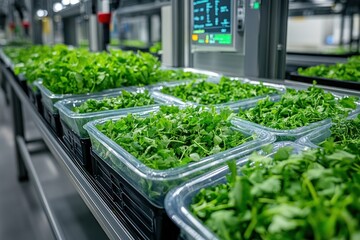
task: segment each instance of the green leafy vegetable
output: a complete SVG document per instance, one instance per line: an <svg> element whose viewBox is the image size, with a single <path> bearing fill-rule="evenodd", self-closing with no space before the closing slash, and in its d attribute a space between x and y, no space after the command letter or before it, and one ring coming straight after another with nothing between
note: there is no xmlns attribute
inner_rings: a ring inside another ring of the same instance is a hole
<svg viewBox="0 0 360 240"><path fill-rule="evenodd" d="M329 118L335 118L339 116L345 116L356 107L355 101L358 99L355 97L348 97L338 100L330 93L326 93L323 89L313 86L305 90L301 90L297 91L293 89L288 89L278 102L274 102L269 99L259 100L256 106L247 110L239 110L238 116L243 119L271 128L285 130L306 126L312 123Z"/></svg>
<svg viewBox="0 0 360 240"><path fill-rule="evenodd" d="M159 53L162 49L162 44L161 42L157 42L155 43L150 47L149 52L153 53L154 54Z"/></svg>
<svg viewBox="0 0 360 240"><path fill-rule="evenodd" d="M51 57L52 48L48 46L38 45L27 47L6 47L4 50L5 54L9 57L13 64L15 64L14 69L14 74L18 75L23 72L27 81L31 83L38 79L35 75L40 70L36 67L40 64L44 57ZM66 45L58 45L57 48L60 49L67 49Z"/></svg>
<svg viewBox="0 0 360 240"><path fill-rule="evenodd" d="M347 63L338 63L334 65L328 65L330 66L323 65L323 64L311 67L305 69L301 68L298 69L298 73L301 75L315 77L321 77L331 79L345 80L359 82L360 80L360 74L359 61L360 57L359 56L355 56L350 58L349 58Z"/></svg>
<svg viewBox="0 0 360 240"><path fill-rule="evenodd" d="M219 83L205 82L206 81L197 82L195 81L188 84L185 84L172 87L164 87L160 92L167 94L177 97L185 101L191 101L196 103L209 105L210 104L218 104L236 101L244 99L278 93L276 89L263 85L263 83L257 84L244 83L240 81L232 80L226 77L222 77Z"/></svg>
<svg viewBox="0 0 360 240"><path fill-rule="evenodd" d="M165 69L158 72L160 80L164 82L168 81L183 80L205 79L207 78L207 75L199 73L195 73L190 71L185 71L180 69L178 70L171 70Z"/></svg>
<svg viewBox="0 0 360 240"><path fill-rule="evenodd" d="M23 63L29 60L30 59L33 61L37 59L40 55L46 55L50 53L50 47L48 46L33 45L33 46L24 47L20 47L8 46L3 49L4 52L7 56L12 62L14 64ZM38 53L40 52L41 54Z"/></svg>
<svg viewBox="0 0 360 240"><path fill-rule="evenodd" d="M79 106L73 108L73 111L77 113L86 113L95 112L118 109L136 107L150 105L155 103L155 101L146 89L144 92L130 92L122 90L121 94L116 97L104 97L102 100L90 99L87 100Z"/></svg>
<svg viewBox="0 0 360 240"><path fill-rule="evenodd" d="M360 155L360 114L358 117L353 119L342 119L338 120L332 125L331 130L331 137L329 138L323 143L320 145L327 149L331 149L338 145L343 149L354 154Z"/></svg>
<svg viewBox="0 0 360 240"><path fill-rule="evenodd" d="M84 49L73 49L66 51L53 51L53 58L44 59L42 64L37 68L41 71L37 73L37 77L43 79L43 85L52 92L58 94L81 94L100 91L113 88L119 87L124 83L120 77L121 73L122 73L118 65L118 59L109 54L104 52L98 53L91 53Z"/></svg>
<svg viewBox="0 0 360 240"><path fill-rule="evenodd" d="M182 166L191 162L195 162L207 156L215 154L240 145L251 139L252 136L248 137L233 129L229 120L233 113L227 109L218 113L214 110L208 111L199 107L195 108L190 107L183 109L173 106L162 106L159 112L150 114L148 117L141 117L131 114L117 121L108 121L101 125L97 125L98 129L150 168L162 170Z"/></svg>
<svg viewBox="0 0 360 240"><path fill-rule="evenodd" d="M147 43L143 41L139 40L122 40L119 42L120 43L115 45L119 45L119 44L123 46L133 47L140 48L145 48L147 47Z"/></svg>
<svg viewBox="0 0 360 240"><path fill-rule="evenodd" d="M230 182L207 188L201 189L193 199L190 211L221 239L227 240L254 239L339 239L357 239L360 233L360 197L360 156L343 151L340 146L334 148L310 150L297 155L289 154L291 149L280 149L276 155L281 157L274 158L252 155L248 164L241 168L242 175L235 176L232 169L232 177L228 178Z"/></svg>
<svg viewBox="0 0 360 240"><path fill-rule="evenodd" d="M14 52L10 49L4 52L10 56L15 64L15 74L24 73L27 81L32 82L39 79L43 79L43 85L55 94L82 94L102 91L107 89L131 86L143 86L165 81L171 81L185 79L189 79L206 78L206 75L189 72L185 72L181 70L166 70L160 69L161 63L157 58L148 53L141 53L125 52L118 50L111 50L110 53L105 52L97 53L90 52L85 49L70 49L63 45L57 45L52 47L48 46L34 46L30 48L19 48Z"/></svg>
<svg viewBox="0 0 360 240"><path fill-rule="evenodd" d="M26 46L30 47L32 44L31 40L30 39L18 38L7 42L5 48L12 47L22 47Z"/></svg>

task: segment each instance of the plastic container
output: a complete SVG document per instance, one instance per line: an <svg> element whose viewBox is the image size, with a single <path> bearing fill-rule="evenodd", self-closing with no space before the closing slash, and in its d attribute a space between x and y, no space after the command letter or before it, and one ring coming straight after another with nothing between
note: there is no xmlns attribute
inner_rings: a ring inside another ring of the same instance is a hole
<svg viewBox="0 0 360 240"><path fill-rule="evenodd" d="M268 96L276 97L280 94L286 91L286 86L282 85L267 83L263 82L264 86L271 87L278 90L279 94L273 94L254 97L220 104L213 104L217 108L223 108L228 107L236 109L241 108L246 108L255 104L258 100L266 98ZM165 87L172 87L180 85L187 84L191 83L193 81L183 81L179 82L174 82L164 83L160 85L153 87L153 90L155 90L157 95L161 97L171 97L175 103L182 104L186 104L186 103L198 106L206 106L206 105L193 102L189 101L184 101L181 99L171 95L161 93L161 89ZM230 78L234 81L239 81L243 83L256 85L261 83L260 82L242 78ZM212 78L205 81L218 84L220 82L220 78Z"/></svg>
<svg viewBox="0 0 360 240"><path fill-rule="evenodd" d="M148 93L155 99L155 104L151 105L113 110L109 110L89 113L77 113L72 111L73 107L78 107L90 98L93 99L100 100L106 97L115 97L121 95L121 91L114 92L106 94L93 96L89 97L89 96L78 98L73 98L60 101L55 104L55 107L59 110L60 118L72 131L81 138L89 138L87 131L83 127L87 122L102 118L113 116L124 115L131 113L148 111L152 111L156 109L161 105L170 104L170 99L160 97L150 92ZM142 89L133 89L127 91L131 92L142 92Z"/></svg>
<svg viewBox="0 0 360 240"><path fill-rule="evenodd" d="M41 94L42 101L43 103L44 109L47 108L50 113L57 113L57 109L55 107L54 109L54 104L58 101L64 99L78 96L76 95L70 94L55 94L53 93L48 89L44 86L42 85L42 81L37 81L36 83L35 81L35 86L38 88ZM77 95L79 96L86 96L84 95Z"/></svg>
<svg viewBox="0 0 360 240"><path fill-rule="evenodd" d="M108 201L115 214L125 226L128 226L129 230L136 239L153 240L177 239L179 233L179 229L169 218L166 213L164 208L160 208L154 205L145 198L122 177L107 163L102 160L96 153L92 152L91 151L93 171L93 175L96 184L100 189Z"/></svg>
<svg viewBox="0 0 360 240"><path fill-rule="evenodd" d="M63 134L62 138L66 146L70 152L70 153L75 161L79 163L81 167L85 168L87 171L91 173L92 169L90 157L90 153L91 143L89 138L81 138L68 127L67 124L62 121L61 120L62 134Z"/></svg>
<svg viewBox="0 0 360 240"><path fill-rule="evenodd" d="M126 90L130 90L134 88L133 87L121 88L105 90L100 92L95 93L81 94L55 94L53 93L42 84L42 81L37 81L34 83L41 93L41 96L44 107L45 107L52 113L56 113L58 112L56 108L54 106L55 103L61 100L69 98L86 97L95 96L99 94L105 94L109 93L109 94L115 91L119 91L122 89Z"/></svg>
<svg viewBox="0 0 360 240"><path fill-rule="evenodd" d="M185 72L190 72L202 74L207 75L207 78L201 79L188 79L178 80L166 81L155 83L150 85L144 86L143 87L147 89L156 89L163 86L176 86L174 85L189 83L195 80L196 81L206 80L211 81L216 81L220 79L222 75L217 73L205 70L201 70L192 68L178 68L164 67L164 66L160 68L164 70L182 70Z"/></svg>
<svg viewBox="0 0 360 240"><path fill-rule="evenodd" d="M261 130L244 127L240 125L238 126L233 125L234 129L241 132L247 136L254 135L255 139L236 147L220 153L209 156L198 161L184 166L165 170L155 170L148 167L109 138L100 132L95 126L104 123L109 120L119 120L122 116L97 120L87 123L84 127L89 133L92 145L92 150L115 170L118 174L124 178L147 199L157 206L163 207L165 194L173 187L180 183L219 166L229 160L243 156L264 145L276 141L273 135ZM145 117L149 114L140 114L139 117Z"/></svg>
<svg viewBox="0 0 360 240"><path fill-rule="evenodd" d="M43 107L41 99L41 94L39 90L31 84L27 84L28 94L30 101L41 115L43 115Z"/></svg>
<svg viewBox="0 0 360 240"><path fill-rule="evenodd" d="M296 141L296 143L312 148L318 148L320 143L324 142L327 138L331 137L331 129L332 123L330 123L320 128L315 131L313 131L300 138ZM353 119L357 117L360 113L360 109L357 109L353 114L349 115L347 119Z"/></svg>
<svg viewBox="0 0 360 240"><path fill-rule="evenodd" d="M137 88L139 88L135 86L133 87L124 87L105 90L97 93L79 94L55 94L48 89L43 85L41 80L35 82L35 86L36 86L40 89L43 104L53 113L57 113L57 109L53 105L58 101L69 98L82 97L88 96L99 93L104 94L111 93L115 91L119 91L121 89L129 90ZM209 76L209 79L215 78L219 78L220 75L216 73L212 72L199 70L190 68L184 68L183 71L188 71L205 74ZM151 85L143 87L149 89L158 84L156 84L151 86ZM164 84L162 83L158 83L159 85Z"/></svg>
<svg viewBox="0 0 360 240"><path fill-rule="evenodd" d="M57 136L61 138L63 134L62 131L62 127L60 122L60 118L58 113L54 113L45 106L43 106L43 114L44 118L49 125L52 130Z"/></svg>
<svg viewBox="0 0 360 240"><path fill-rule="evenodd" d="M90 98L88 96L87 97L67 99L57 102L55 106L59 111L60 118L63 131L63 139L74 159L83 167L90 172L92 168L90 158L90 150L91 144L88 133L83 127L83 125L90 121L107 117L113 116L126 115L130 113L143 112L150 112L158 109L160 105L169 103L166 99L161 99L154 96L156 104L146 106L103 111L88 113L77 113L72 111L72 108L80 105ZM121 95L120 90L109 94L97 95L91 98L100 100L106 97L115 97ZM142 89L128 90L131 92L142 92ZM151 91L149 95L152 95Z"/></svg>
<svg viewBox="0 0 360 240"><path fill-rule="evenodd" d="M331 123L331 119L325 119L321 121L311 123L309 125L297 128L285 130L282 130L271 128L258 124L242 119L238 117L235 117L233 121L234 121L234 124L238 125L247 126L250 128L256 128L260 129L264 131L267 131L276 136L278 142L279 141L295 141L305 135L322 127L330 124ZM348 114L351 115L360 111L360 102L356 102L357 106L357 108L350 113ZM255 103L256 104L246 106L248 107L245 108L248 109L255 106L257 104ZM338 96L335 97L339 98Z"/></svg>
<svg viewBox="0 0 360 240"><path fill-rule="evenodd" d="M233 120L236 125L239 124L253 128L258 128L264 131L267 131L276 136L278 142L279 141L294 141L305 135L310 132L318 129L322 127L331 123L331 119L327 119L320 121L312 123L306 126L288 130L283 130L275 129L263 126L262 125L247 121L236 117L237 118Z"/></svg>
<svg viewBox="0 0 360 240"><path fill-rule="evenodd" d="M57 113L57 109L53 106L57 101L69 98L82 97L88 96L90 95L92 96L98 94L103 94L110 93L114 91L117 91L121 89L125 89L125 90L137 88L138 87L124 87L113 89L106 90L99 92L95 93L83 94L55 94L48 89L44 86L43 85L41 80L35 82L35 85L39 88L40 92L41 92L43 105L47 107L52 113ZM219 78L220 75L213 72L198 70L190 68L184 68L183 71L188 71L205 74L209 76L209 79L215 78ZM145 88L151 88L150 85L148 86L143 87ZM159 85L164 84L162 83L158 83ZM158 84L156 84L152 86L156 86Z"/></svg>
<svg viewBox="0 0 360 240"><path fill-rule="evenodd" d="M16 76L12 71L12 73L15 77L15 78L18 82L20 85L22 89L25 93L28 97L29 96L29 92L28 87L26 80L23 75L20 75Z"/></svg>
<svg viewBox="0 0 360 240"><path fill-rule="evenodd" d="M213 239L220 239L197 218L191 213L190 207L193 198L201 189L227 182L226 176L230 173L227 165L220 168L183 184L169 192L166 197L165 202L165 208L168 215L180 229L182 238L185 239L193 239L202 240ZM307 149L305 146L299 145L292 142L279 142L274 144L273 152L270 156L276 152L280 148L286 146L290 146L294 147L294 153L298 153ZM248 160L248 156L237 161L237 165L240 166L244 165Z"/></svg>
<svg viewBox="0 0 360 240"><path fill-rule="evenodd" d="M316 130L311 132L300 138L295 142L297 143L312 148L316 148L320 147L317 145L324 141L329 137L331 136L331 133L330 128L332 124L330 123L322 127L321 127Z"/></svg>
<svg viewBox="0 0 360 240"><path fill-rule="evenodd" d="M194 68L177 68L162 66L161 69L166 70L183 70L185 72L190 72L194 73L203 74L208 76L208 79L219 79L222 75L218 73L212 71L196 69Z"/></svg>

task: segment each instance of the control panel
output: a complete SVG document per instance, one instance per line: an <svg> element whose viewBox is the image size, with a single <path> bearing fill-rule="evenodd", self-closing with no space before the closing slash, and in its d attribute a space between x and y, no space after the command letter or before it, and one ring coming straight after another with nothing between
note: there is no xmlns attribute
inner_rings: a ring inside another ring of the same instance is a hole
<svg viewBox="0 0 360 240"><path fill-rule="evenodd" d="M239 39L244 31L245 19L245 11L244 0L192 0L192 7L191 11L192 19L192 30L191 34L192 50L193 52L200 51L236 51L242 46L239 46Z"/></svg>

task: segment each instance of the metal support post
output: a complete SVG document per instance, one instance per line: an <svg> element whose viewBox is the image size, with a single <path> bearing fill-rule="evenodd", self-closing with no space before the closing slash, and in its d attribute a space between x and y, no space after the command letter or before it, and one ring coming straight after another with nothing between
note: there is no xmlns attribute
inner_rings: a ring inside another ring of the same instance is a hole
<svg viewBox="0 0 360 240"><path fill-rule="evenodd" d="M286 45L287 29L288 9L289 5L288 1L282 1L270 0L268 1L262 1L260 13L261 18L260 22L260 26L259 45L258 59L259 63L259 77L262 77L276 79L284 79L285 75L286 61Z"/></svg>
<svg viewBox="0 0 360 240"><path fill-rule="evenodd" d="M102 48L101 50L107 50L107 46L109 45L110 41L110 24L102 24L103 35Z"/></svg>
<svg viewBox="0 0 360 240"><path fill-rule="evenodd" d="M354 20L354 14L352 11L349 16L350 18L350 22L349 37L349 52L352 52L353 40L353 36Z"/></svg>
<svg viewBox="0 0 360 240"><path fill-rule="evenodd" d="M173 16L172 20L173 40L172 38L173 43L172 46L174 47L173 52L173 66L176 67L183 67L184 65L184 54L185 52L183 35L184 37L184 1L182 0L172 0L171 6L172 8L172 16Z"/></svg>
<svg viewBox="0 0 360 240"><path fill-rule="evenodd" d="M36 11L40 8L39 4L40 2L36 0L32 0L31 3L30 20L31 18L31 32L32 42L35 44L41 44L43 43L42 38L42 24L41 20L36 19Z"/></svg>
<svg viewBox="0 0 360 240"><path fill-rule="evenodd" d="M64 39L64 43L70 45L76 46L78 45L77 41L76 32L76 17L70 16L72 17L69 17L63 18L63 25L67 27L64 27L63 29Z"/></svg>
<svg viewBox="0 0 360 240"><path fill-rule="evenodd" d="M358 31L357 46L357 50L356 48L358 54L360 51L360 18L358 21ZM359 9L360 11L360 6Z"/></svg>
<svg viewBox="0 0 360 240"><path fill-rule="evenodd" d="M344 41L343 39L344 35L345 19L345 12L343 9L343 12L341 14L340 32L340 43L339 41L340 46L343 46L344 45Z"/></svg>
<svg viewBox="0 0 360 240"><path fill-rule="evenodd" d="M148 33L147 40L148 45L151 45L152 43L152 21L151 23L152 19L152 17L153 16L149 15L146 17L147 23L147 29Z"/></svg>

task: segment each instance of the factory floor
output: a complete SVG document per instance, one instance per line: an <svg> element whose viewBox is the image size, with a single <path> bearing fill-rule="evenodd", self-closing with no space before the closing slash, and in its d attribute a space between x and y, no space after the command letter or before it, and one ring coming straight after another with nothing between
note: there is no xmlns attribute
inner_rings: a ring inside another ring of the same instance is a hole
<svg viewBox="0 0 360 240"><path fill-rule="evenodd" d="M51 228L48 222L40 201L31 181L19 182L17 178L17 173L12 123L11 110L5 101L4 92L0 89L0 239L12 240L13 239L31 239L42 240L54 239ZM31 155L32 160L48 201L62 232L66 239L108 239L104 232L68 179L65 173L48 151L45 146L36 146L41 150ZM32 139L41 137L35 126L31 120L25 117L29 115L24 111L24 118L27 119L27 128L26 137Z"/></svg>

